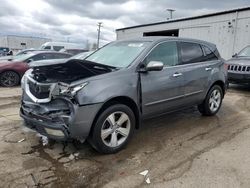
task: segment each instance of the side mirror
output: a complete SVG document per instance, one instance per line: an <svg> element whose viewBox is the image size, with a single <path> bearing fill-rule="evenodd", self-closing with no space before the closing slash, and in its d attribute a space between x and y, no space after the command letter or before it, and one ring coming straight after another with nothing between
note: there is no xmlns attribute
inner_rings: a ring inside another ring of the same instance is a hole
<svg viewBox="0 0 250 188"><path fill-rule="evenodd" d="M29 59L25 62L29 63L33 61L33 59Z"/></svg>
<svg viewBox="0 0 250 188"><path fill-rule="evenodd" d="M146 69L146 71L161 71L163 69L164 65L162 62L158 61L151 61L147 64Z"/></svg>
<svg viewBox="0 0 250 188"><path fill-rule="evenodd" d="M235 56L236 58L238 54L236 53L233 55L232 54L233 59Z"/></svg>

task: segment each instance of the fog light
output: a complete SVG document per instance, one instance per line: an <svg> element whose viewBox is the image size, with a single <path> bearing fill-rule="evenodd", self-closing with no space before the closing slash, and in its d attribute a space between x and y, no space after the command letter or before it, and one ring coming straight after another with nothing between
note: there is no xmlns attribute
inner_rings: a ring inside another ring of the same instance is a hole
<svg viewBox="0 0 250 188"><path fill-rule="evenodd" d="M45 128L46 132L50 135L62 137L66 136L64 134L61 130L59 130L51 129Z"/></svg>

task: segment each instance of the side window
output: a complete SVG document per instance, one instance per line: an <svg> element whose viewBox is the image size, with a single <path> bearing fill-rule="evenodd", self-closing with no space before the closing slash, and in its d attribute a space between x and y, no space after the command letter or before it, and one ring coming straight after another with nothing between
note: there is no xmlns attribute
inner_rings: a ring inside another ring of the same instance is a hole
<svg viewBox="0 0 250 188"><path fill-rule="evenodd" d="M155 47L146 58L146 64L147 64L151 61L159 61L163 63L165 67L166 66L173 66L178 64L178 55L177 46L176 42L164 42Z"/></svg>
<svg viewBox="0 0 250 188"><path fill-rule="evenodd" d="M53 58L56 59L68 58L72 56L71 55L65 54L61 54L57 53L59 54L53 54Z"/></svg>
<svg viewBox="0 0 250 188"><path fill-rule="evenodd" d="M63 46L53 46L53 48L55 51L59 51L65 47Z"/></svg>
<svg viewBox="0 0 250 188"><path fill-rule="evenodd" d="M182 64L187 64L199 62L203 61L204 56L200 45L195 43L184 42L180 42L180 50L181 60Z"/></svg>
<svg viewBox="0 0 250 188"><path fill-rule="evenodd" d="M31 60L36 61L44 59L44 55L43 54L40 54L36 55L29 59L33 59Z"/></svg>
<svg viewBox="0 0 250 188"><path fill-rule="evenodd" d="M217 60L218 59L214 53L206 46L202 46L204 50L205 54L204 61L208 61Z"/></svg>
<svg viewBox="0 0 250 188"><path fill-rule="evenodd" d="M51 46L45 46L44 49L51 49Z"/></svg>
<svg viewBox="0 0 250 188"><path fill-rule="evenodd" d="M31 59L34 61L44 60L49 59L53 59L53 55L51 53L45 54L47 53L42 53L44 54L39 54L32 57Z"/></svg>

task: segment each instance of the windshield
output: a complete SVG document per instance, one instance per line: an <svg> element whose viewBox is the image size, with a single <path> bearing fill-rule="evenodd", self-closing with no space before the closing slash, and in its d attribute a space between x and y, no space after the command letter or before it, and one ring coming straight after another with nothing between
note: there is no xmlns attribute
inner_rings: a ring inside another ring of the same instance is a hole
<svg viewBox="0 0 250 188"><path fill-rule="evenodd" d="M29 54L24 54L16 56L13 56L12 62L13 61L18 62L20 61L24 61L32 57L33 56L35 55L32 53L27 53Z"/></svg>
<svg viewBox="0 0 250 188"><path fill-rule="evenodd" d="M129 66L148 45L151 42L144 42L130 41L132 42L126 41L127 42L122 41L121 42L117 42L111 43L108 45L93 53L93 54L86 58L86 60L114 67L118 67L121 68Z"/></svg>
<svg viewBox="0 0 250 188"><path fill-rule="evenodd" d="M245 48L240 52L239 52L238 56L245 57L250 57L250 46L249 46Z"/></svg>

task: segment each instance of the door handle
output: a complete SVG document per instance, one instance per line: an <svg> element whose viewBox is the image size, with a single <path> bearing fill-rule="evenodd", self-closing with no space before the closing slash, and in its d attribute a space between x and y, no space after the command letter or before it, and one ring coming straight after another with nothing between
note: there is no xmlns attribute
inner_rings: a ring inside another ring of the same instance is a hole
<svg viewBox="0 0 250 188"><path fill-rule="evenodd" d="M179 77L183 75L182 73L175 73L174 72L173 77Z"/></svg>
<svg viewBox="0 0 250 188"><path fill-rule="evenodd" d="M206 71L211 71L213 69L210 67L205 68Z"/></svg>

